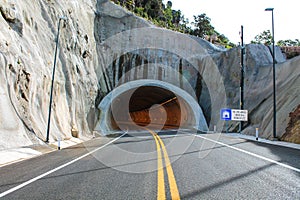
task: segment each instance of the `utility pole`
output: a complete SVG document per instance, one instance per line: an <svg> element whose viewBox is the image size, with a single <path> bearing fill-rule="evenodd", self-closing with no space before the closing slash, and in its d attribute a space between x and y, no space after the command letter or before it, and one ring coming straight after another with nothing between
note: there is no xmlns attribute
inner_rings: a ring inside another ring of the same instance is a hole
<svg viewBox="0 0 300 200"><path fill-rule="evenodd" d="M243 24L241 27L241 34L240 32L241 38L241 70L240 87L240 109L243 110L244 108L244 57L245 49L244 45L243 30ZM241 133L243 126L243 121L240 121L239 128L239 132Z"/></svg>

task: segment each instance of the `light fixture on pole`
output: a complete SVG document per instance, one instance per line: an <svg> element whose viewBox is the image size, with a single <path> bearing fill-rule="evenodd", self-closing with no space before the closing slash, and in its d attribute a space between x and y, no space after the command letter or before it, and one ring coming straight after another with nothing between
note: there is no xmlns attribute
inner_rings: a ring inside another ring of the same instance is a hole
<svg viewBox="0 0 300 200"><path fill-rule="evenodd" d="M276 134L276 87L275 70L275 48L274 31L274 12L273 14L274 8L266 8L265 11L271 11L272 13L272 49L273 67L273 138L275 139L277 137Z"/></svg>
<svg viewBox="0 0 300 200"><path fill-rule="evenodd" d="M50 125L50 123L52 102L53 94L53 89L55 74L56 63L58 47L59 43L59 38L60 28L61 20L67 20L67 17L63 16L59 18L58 27L57 35L56 40L56 45L54 59L53 69L52 78L50 94L49 106L48 117L47 130L46 141L44 142L49 142Z"/></svg>

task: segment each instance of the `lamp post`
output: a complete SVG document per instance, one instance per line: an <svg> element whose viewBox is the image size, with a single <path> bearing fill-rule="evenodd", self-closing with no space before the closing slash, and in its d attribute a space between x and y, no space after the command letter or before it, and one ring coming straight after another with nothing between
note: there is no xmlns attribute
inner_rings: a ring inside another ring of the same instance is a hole
<svg viewBox="0 0 300 200"><path fill-rule="evenodd" d="M59 42L59 38L60 28L61 20L66 20L68 19L64 16L63 16L59 18L58 27L56 42L56 46L55 50L54 61L53 67L52 78L50 94L49 106L48 115L47 132L46 139L47 144L49 141L50 125L51 112L52 102L53 93L53 89L55 74L56 64L57 54Z"/></svg>
<svg viewBox="0 0 300 200"><path fill-rule="evenodd" d="M240 32L241 40L241 72L240 89L240 109L243 110L244 108L244 56L245 52L244 41L244 29L242 25L241 27L241 34ZM241 133L243 126L243 121L240 121L239 130L240 134Z"/></svg>
<svg viewBox="0 0 300 200"><path fill-rule="evenodd" d="M271 11L272 13L272 48L273 54L272 52L273 64L273 138L275 139L277 137L276 134L276 88L275 71L275 48L274 31L274 13L273 15L274 8L266 8L265 11Z"/></svg>

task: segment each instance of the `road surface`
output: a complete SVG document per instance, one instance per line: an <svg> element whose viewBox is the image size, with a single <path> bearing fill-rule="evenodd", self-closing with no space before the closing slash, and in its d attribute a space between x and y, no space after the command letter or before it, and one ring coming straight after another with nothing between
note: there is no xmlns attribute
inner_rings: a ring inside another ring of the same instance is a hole
<svg viewBox="0 0 300 200"><path fill-rule="evenodd" d="M173 131L157 133L153 131L149 132L124 134L116 138L101 137L85 143L65 149L47 154L0 168L0 197L4 199L108 199L116 200L121 199L234 199L300 199L300 154L299 150L235 138L222 134L195 134L191 131L185 131L179 132Z"/></svg>

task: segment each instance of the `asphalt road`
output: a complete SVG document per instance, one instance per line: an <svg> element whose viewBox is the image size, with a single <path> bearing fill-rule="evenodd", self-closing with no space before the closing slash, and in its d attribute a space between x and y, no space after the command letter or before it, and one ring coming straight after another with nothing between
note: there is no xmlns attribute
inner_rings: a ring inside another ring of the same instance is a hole
<svg viewBox="0 0 300 200"><path fill-rule="evenodd" d="M236 199L300 199L300 151L294 149L255 142L217 134L197 135L186 132L165 132L157 134L152 132L124 134L119 138L106 138L102 137L73 147L50 153L24 161L0 168L0 197L4 199L109 199L115 200L120 199Z"/></svg>

